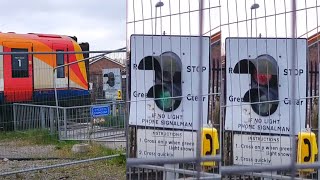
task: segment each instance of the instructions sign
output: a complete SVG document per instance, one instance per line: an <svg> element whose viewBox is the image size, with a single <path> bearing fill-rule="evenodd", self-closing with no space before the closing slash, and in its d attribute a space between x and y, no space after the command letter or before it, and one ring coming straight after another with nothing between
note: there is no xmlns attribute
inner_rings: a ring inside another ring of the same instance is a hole
<svg viewBox="0 0 320 180"><path fill-rule="evenodd" d="M137 134L137 158L169 158L176 157L174 158L181 157L196 157L196 140L197 136L196 132L184 131L172 131L164 130L142 129L138 129Z"/></svg>
<svg viewBox="0 0 320 180"><path fill-rule="evenodd" d="M104 106L95 106L91 107L91 115L94 119L96 117L106 116L110 115L110 106L106 105Z"/></svg>
<svg viewBox="0 0 320 180"><path fill-rule="evenodd" d="M291 69L293 58L292 45L294 40L290 39L236 38L226 38L226 81L227 85L226 94L226 119L225 130L262 133L281 134L290 134L292 130L290 119L290 105L296 105L296 110L294 115L297 119L294 133L298 133L300 130L305 128L306 114L306 92L307 74L308 74L306 52L307 48L306 39L297 39L296 69ZM292 76L295 75L296 95L294 102L291 99L290 93L292 85Z"/></svg>
<svg viewBox="0 0 320 180"><path fill-rule="evenodd" d="M290 162L291 155L290 136L271 136L249 135L243 135L235 134L233 144L233 158L234 164L241 165L288 165Z"/></svg>
<svg viewBox="0 0 320 180"><path fill-rule="evenodd" d="M129 124L141 126L194 130L198 128L199 113L202 113L203 120L207 119L208 108L209 74L210 69L209 64L209 37L202 37L203 51L199 52L200 37L180 36L166 36L132 35L131 40L131 96ZM202 73L202 97L199 93L199 74ZM202 54L202 66L199 65L200 53ZM202 103L203 109L199 112L199 103Z"/></svg>

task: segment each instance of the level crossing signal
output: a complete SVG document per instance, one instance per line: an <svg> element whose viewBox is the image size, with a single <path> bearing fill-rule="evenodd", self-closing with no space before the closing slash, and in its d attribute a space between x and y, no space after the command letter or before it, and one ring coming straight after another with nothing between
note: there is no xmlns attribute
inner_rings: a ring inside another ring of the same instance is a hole
<svg viewBox="0 0 320 180"><path fill-rule="evenodd" d="M104 74L104 77L108 77L107 84L111 87L113 87L115 84L115 77L113 72L108 72L110 73Z"/></svg>
<svg viewBox="0 0 320 180"><path fill-rule="evenodd" d="M155 82L153 86L148 90L147 95L148 98L154 98L155 103L157 107L166 112L171 112L175 110L180 106L182 99L182 83L181 78L182 64L181 60L178 55L173 52L167 51L169 52L165 52L158 56L148 56L143 58L140 62L138 66L139 70L155 70Z"/></svg>
<svg viewBox="0 0 320 180"><path fill-rule="evenodd" d="M193 130L198 128L197 117L200 112L205 120L208 115L208 97L198 94L200 84L204 95L209 93L209 67L210 53L208 48L203 48L202 55L202 64L198 58L200 56L199 47L200 43L205 47L210 47L210 37L200 37L180 36L174 35L170 36L138 35L131 35L130 42L130 81L130 99L131 97L129 124L131 125L147 127L155 127L173 129ZM203 106L203 110L194 107L199 105L201 102ZM202 75L202 83L200 80L200 72Z"/></svg>
<svg viewBox="0 0 320 180"><path fill-rule="evenodd" d="M254 59L243 59L238 62L235 66L234 73L245 74L251 74L251 85L250 83L251 88L246 92L243 98L243 102L247 102L251 103L251 107L255 113L261 116L268 116L273 114L277 110L279 103L279 88L278 90L279 85L278 70L279 70L277 62L273 57L267 54L263 54Z"/></svg>

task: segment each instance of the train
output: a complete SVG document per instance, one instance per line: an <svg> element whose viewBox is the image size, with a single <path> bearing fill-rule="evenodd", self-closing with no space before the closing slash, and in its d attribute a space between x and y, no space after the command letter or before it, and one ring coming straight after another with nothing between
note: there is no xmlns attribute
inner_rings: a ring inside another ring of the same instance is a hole
<svg viewBox="0 0 320 180"><path fill-rule="evenodd" d="M89 42L78 43L76 36L50 34L34 33L20 34L12 32L0 33L0 104L25 103L34 103L50 105L55 104L55 88L54 80L56 83L57 95L59 101L59 105L64 106L69 106L90 104L89 77L88 69L89 61L82 61L69 66L58 68L54 77L53 69L57 66L79 61L90 56L88 52L80 53L69 53L63 54L63 52L70 52L74 51L78 52L89 51ZM46 52L60 52L50 54ZM38 54L36 52L43 52Z"/></svg>
<svg viewBox="0 0 320 180"><path fill-rule="evenodd" d="M89 85L89 61L80 61L89 57L89 43L85 42L79 43L76 36L36 33L19 34L14 32L10 32L4 33L0 32L0 131L5 130L13 130L14 115L13 104L16 103L33 104L50 105L56 105L55 92L55 87L57 91L58 106L79 106L91 104ZM58 66L64 65L75 62L75 63L69 66L57 68L55 74L53 70Z"/></svg>

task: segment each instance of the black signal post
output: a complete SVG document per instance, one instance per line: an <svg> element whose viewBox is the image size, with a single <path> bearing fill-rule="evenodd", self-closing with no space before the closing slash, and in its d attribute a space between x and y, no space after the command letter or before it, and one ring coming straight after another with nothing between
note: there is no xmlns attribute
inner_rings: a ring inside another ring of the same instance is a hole
<svg viewBox="0 0 320 180"><path fill-rule="evenodd" d="M113 87L115 84L115 80L114 73L112 72L107 73L109 74L104 74L104 77L108 77L108 79L107 84L111 87Z"/></svg>

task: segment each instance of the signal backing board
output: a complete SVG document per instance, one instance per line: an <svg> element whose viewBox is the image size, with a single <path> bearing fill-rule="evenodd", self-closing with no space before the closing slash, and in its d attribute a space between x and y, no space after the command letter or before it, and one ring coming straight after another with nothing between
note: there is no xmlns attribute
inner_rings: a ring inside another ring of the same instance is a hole
<svg viewBox="0 0 320 180"><path fill-rule="evenodd" d="M290 134L292 130L290 119L290 103L296 106L295 118L296 117L296 125L295 134L305 128L306 114L306 100L302 97L306 97L307 69L307 61L306 57L307 43L306 39L297 39L296 64L297 69L290 69L293 56L292 47L293 39L269 39L260 38L256 39L240 38L226 38L226 81L227 85L226 94L226 115L225 130L241 131L261 133L286 134ZM290 97L290 93L292 84L291 75L296 74L295 80L296 86L296 94L295 101L291 102ZM259 105L259 102L270 100L270 103L264 103Z"/></svg>
<svg viewBox="0 0 320 180"><path fill-rule="evenodd" d="M199 48L200 38L187 36L162 36L140 35L131 35L131 96L129 124L141 126L158 127L195 130L197 127L200 112L198 111L199 103L202 103L203 107L201 111L204 122L206 122L208 111L208 107L209 65L209 37L203 37L202 66L199 65L199 59L200 55ZM202 91L205 96L199 97L199 74L202 73ZM156 101L154 97L158 98ZM163 99L168 97L170 99Z"/></svg>

